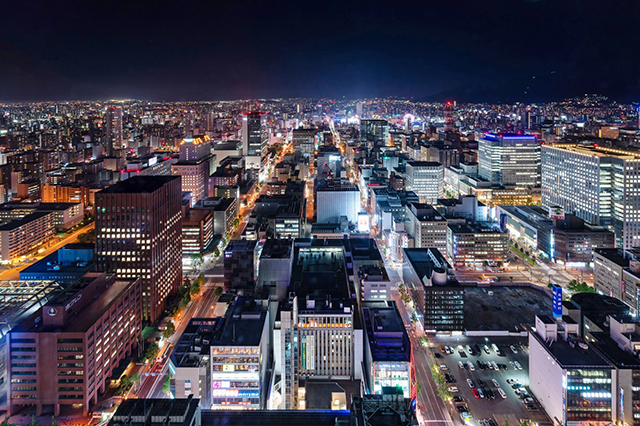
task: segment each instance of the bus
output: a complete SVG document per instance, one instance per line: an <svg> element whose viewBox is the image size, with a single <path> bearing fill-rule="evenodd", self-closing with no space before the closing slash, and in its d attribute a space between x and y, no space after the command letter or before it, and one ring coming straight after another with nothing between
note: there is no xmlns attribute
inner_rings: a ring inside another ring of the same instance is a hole
<svg viewBox="0 0 640 426"><path fill-rule="evenodd" d="M482 275L482 282L488 283L497 282L498 280L499 279L495 276Z"/></svg>

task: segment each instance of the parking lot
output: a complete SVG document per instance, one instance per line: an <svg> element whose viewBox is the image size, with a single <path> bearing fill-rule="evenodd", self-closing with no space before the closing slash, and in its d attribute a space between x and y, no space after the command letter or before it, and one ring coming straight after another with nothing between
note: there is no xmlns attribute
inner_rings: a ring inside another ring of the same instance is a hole
<svg viewBox="0 0 640 426"><path fill-rule="evenodd" d="M466 405L472 417L470 424L482 426L495 426L490 423L484 424L477 422L481 420L493 420L497 425L502 426L499 420L504 416L513 415L519 423L525 420L530 420L539 425L551 424L529 391L528 360L527 337L495 337L489 338L457 336L436 336L429 339L434 354L440 354L434 359L438 365L444 364L449 368L442 371L453 376L456 382L450 384L459 390L452 395L464 398L462 402L454 402L450 408L455 419L460 419L458 406ZM449 347L449 353L442 353L441 346ZM498 370L488 367L495 362L499 366ZM499 354L492 347L493 343L499 348ZM502 397L498 389L502 389L506 397ZM530 397L529 404L525 404L524 399ZM521 399L517 392L525 395ZM512 350L512 345L516 352Z"/></svg>

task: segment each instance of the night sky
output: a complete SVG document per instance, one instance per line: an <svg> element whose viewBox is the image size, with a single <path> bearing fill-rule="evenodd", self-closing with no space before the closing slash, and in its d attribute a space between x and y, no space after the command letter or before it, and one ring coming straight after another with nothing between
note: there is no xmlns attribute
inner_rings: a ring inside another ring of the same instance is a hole
<svg viewBox="0 0 640 426"><path fill-rule="evenodd" d="M392 96L438 101L450 98L463 102L550 101L587 93L600 93L621 101L640 101L640 1L526 0L356 1L202 1L86 0L82 1L2 0L0 10L0 101L57 100L128 98L159 100L213 100L284 97L359 97Z"/></svg>

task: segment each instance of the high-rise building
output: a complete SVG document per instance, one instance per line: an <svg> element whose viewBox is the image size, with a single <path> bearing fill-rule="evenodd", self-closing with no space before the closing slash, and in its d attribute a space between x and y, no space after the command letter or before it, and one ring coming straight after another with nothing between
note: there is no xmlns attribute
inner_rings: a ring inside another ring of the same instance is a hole
<svg viewBox="0 0 640 426"><path fill-rule="evenodd" d="M315 152L316 144L315 129L294 129L292 132L292 139L293 149L301 152L304 156L308 157Z"/></svg>
<svg viewBox="0 0 640 426"><path fill-rule="evenodd" d="M540 186L541 143L535 136L529 135L499 134L485 133L478 143L478 172L480 176L493 184L504 185L514 185L522 187L535 187Z"/></svg>
<svg viewBox="0 0 640 426"><path fill-rule="evenodd" d="M435 205L439 198L443 198L443 193L444 169L442 164L437 162L415 161L408 161L406 164L406 178L405 176L406 189L414 192L419 198L421 203L425 203Z"/></svg>
<svg viewBox="0 0 640 426"><path fill-rule="evenodd" d="M413 203L407 206L409 228L408 232L414 239L414 247L419 248L436 248L443 253L446 253L447 243L447 221L432 205L417 203Z"/></svg>
<svg viewBox="0 0 640 426"><path fill-rule="evenodd" d="M640 218L640 153L596 146L566 145L555 144L542 146L542 205L546 208L558 206L592 224L600 224L616 233L616 247L625 249L640 246L640 229L637 225Z"/></svg>
<svg viewBox="0 0 640 426"><path fill-rule="evenodd" d="M225 290L239 290L252 291L255 287L255 276L256 240L231 240L227 246L224 253L224 268Z"/></svg>
<svg viewBox="0 0 640 426"><path fill-rule="evenodd" d="M267 140L263 133L261 120L262 112L252 111L251 112L245 113L243 117L242 128L243 154L245 158L245 167L249 168L260 169L262 162L262 158L266 153L266 146Z"/></svg>
<svg viewBox="0 0 640 426"><path fill-rule="evenodd" d="M387 120L371 119L361 120L360 127L360 140L369 142L375 146L387 146L389 141L389 124Z"/></svg>
<svg viewBox="0 0 640 426"><path fill-rule="evenodd" d="M208 180L211 174L215 172L216 166L216 156L211 154L211 147L208 136L197 138L185 138L180 145L180 161L172 165L172 174L182 176L182 191L191 193L194 204L208 196Z"/></svg>
<svg viewBox="0 0 640 426"><path fill-rule="evenodd" d="M335 181L330 182L324 181L325 184L315 186L316 193L317 217L317 223L339 223L342 217L346 217L347 221L353 224L357 223L357 216L360 210L360 193L357 186L350 184L343 184Z"/></svg>
<svg viewBox="0 0 640 426"><path fill-rule="evenodd" d="M105 189L96 194L96 262L98 270L115 273L121 278L141 278L142 286L142 305L143 319L154 323L164 309L167 296L176 291L182 280L182 240L181 179L177 176L138 176L120 182Z"/></svg>
<svg viewBox="0 0 640 426"><path fill-rule="evenodd" d="M104 145L106 153L106 156L114 156L114 149L122 149L123 142L122 107L117 106L115 107L108 107L105 114L105 141Z"/></svg>

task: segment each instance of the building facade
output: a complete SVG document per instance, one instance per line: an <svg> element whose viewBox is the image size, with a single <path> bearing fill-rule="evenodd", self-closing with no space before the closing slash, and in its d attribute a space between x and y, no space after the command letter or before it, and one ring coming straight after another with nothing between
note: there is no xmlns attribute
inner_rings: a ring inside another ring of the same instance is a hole
<svg viewBox="0 0 640 426"><path fill-rule="evenodd" d="M412 191L418 195L421 203L425 203L435 205L438 199L443 197L443 191L444 169L442 164L436 162L414 161L408 161L406 164L406 176L405 181L406 185L406 189Z"/></svg>
<svg viewBox="0 0 640 426"><path fill-rule="evenodd" d="M541 144L535 136L529 135L501 134L485 133L478 143L478 172L480 176L493 184L504 185L514 185L520 187L533 187L540 186L541 178Z"/></svg>
<svg viewBox="0 0 640 426"><path fill-rule="evenodd" d="M167 296L177 290L182 281L182 235L181 184L180 177L152 176L138 176L118 183L103 190L96 195L96 263L98 270L116 274L122 278L141 278L143 290L142 301L143 319L154 323L164 310Z"/></svg>

